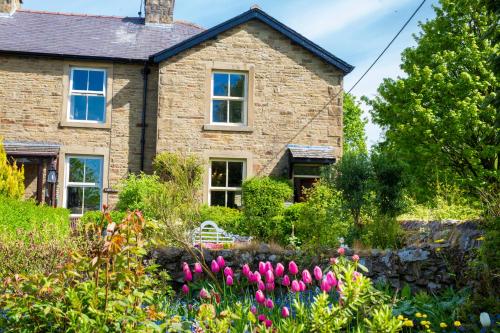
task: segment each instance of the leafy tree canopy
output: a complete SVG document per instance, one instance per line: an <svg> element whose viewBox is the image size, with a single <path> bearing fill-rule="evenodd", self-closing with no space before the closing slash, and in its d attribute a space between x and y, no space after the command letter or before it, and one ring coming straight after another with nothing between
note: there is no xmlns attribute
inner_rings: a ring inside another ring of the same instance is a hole
<svg viewBox="0 0 500 333"><path fill-rule="evenodd" d="M497 187L499 183L498 159L500 151L500 113L494 102L500 79L494 65L499 52L499 45L495 40L498 35L498 15L483 0L440 0L440 7L435 8L436 18L420 25L423 31L416 38L417 46L405 50L402 55L402 69L406 75L395 79L385 79L378 90L379 96L366 102L372 107L371 113L375 122L385 129L385 141L381 146L398 152L399 157L403 159L408 169L420 183L428 184L435 179L434 175L445 173L468 188L476 190L486 186Z"/></svg>
<svg viewBox="0 0 500 333"><path fill-rule="evenodd" d="M359 103L353 95L346 93L344 95L343 110L344 108L343 122L344 140L343 144L345 153L362 153L367 154L366 138L365 127L368 119L362 118L363 112L359 104Z"/></svg>

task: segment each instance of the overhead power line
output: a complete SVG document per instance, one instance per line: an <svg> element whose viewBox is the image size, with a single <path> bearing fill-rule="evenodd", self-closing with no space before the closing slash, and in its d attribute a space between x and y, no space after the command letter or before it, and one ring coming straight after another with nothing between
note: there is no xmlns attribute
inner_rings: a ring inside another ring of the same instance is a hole
<svg viewBox="0 0 500 333"><path fill-rule="evenodd" d="M418 12L427 0L423 0L420 4L415 10L396 34L393 38L373 62L363 74L348 91L349 94L359 83L367 74L373 67L384 54L397 38L410 22L413 18Z"/></svg>

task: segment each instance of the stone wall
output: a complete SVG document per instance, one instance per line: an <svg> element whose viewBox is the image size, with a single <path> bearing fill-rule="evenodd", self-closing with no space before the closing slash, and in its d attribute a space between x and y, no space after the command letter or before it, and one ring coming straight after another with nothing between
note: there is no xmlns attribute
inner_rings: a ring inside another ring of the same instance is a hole
<svg viewBox="0 0 500 333"><path fill-rule="evenodd" d="M101 63L56 59L0 55L0 134L5 140L18 141L59 143L61 146L57 205L62 206L64 160L66 154L89 154L102 155L105 161L104 180L104 188L108 187L115 188L117 184L129 171L136 172L140 170L140 151L143 90L142 65L105 62ZM112 68L111 101L111 117L109 126L103 128L70 126L61 122L61 115L64 105L64 96L69 87L65 82L65 69L68 64L89 67L104 66ZM153 67L150 77L148 102L146 150L146 170L151 170L151 161L156 151L156 122L158 69ZM117 198L112 194L103 194L103 203L113 204ZM31 188L27 195L33 194Z"/></svg>
<svg viewBox="0 0 500 333"><path fill-rule="evenodd" d="M414 290L426 290L432 292L439 291L451 286L463 286L467 282L463 277L467 267L467 262L474 254L474 249L481 243L478 239L481 234L475 222L462 223L450 225L442 230L451 230L451 235L462 232L459 242L454 242L458 238L451 237L438 242L423 243L419 246L410 246L397 250L380 250L379 249L355 251L360 257L360 263L366 266L369 271L366 275L376 282L386 283L395 288L402 288L406 283ZM337 256L335 250L312 256L289 250L280 251L272 248L265 244L261 244L257 246L232 250L204 251L205 261L210 265L211 260L222 254L227 264L233 267L240 268L246 263L250 264L253 270L258 269L258 261L283 262L296 261L301 269L306 268L312 269L316 264L324 268L329 264L329 258ZM153 252L152 255L160 266L168 271L176 282L182 283L182 276L181 262L193 263L192 259L188 253L181 249L175 248L163 248ZM346 255L350 256L354 254L353 249L347 249Z"/></svg>
<svg viewBox="0 0 500 333"><path fill-rule="evenodd" d="M284 175L288 162L285 155L287 144L334 146L338 157L342 152L342 89L343 75L341 71L326 63L274 30L259 21L251 21L221 34L217 37L183 52L160 64L159 87L158 151L171 150L187 151L198 154L205 159L219 157L246 158L250 166L249 175ZM249 119L246 128L233 127L209 126L210 116L211 73L216 70L237 71L249 73ZM328 103L333 97L333 103Z"/></svg>

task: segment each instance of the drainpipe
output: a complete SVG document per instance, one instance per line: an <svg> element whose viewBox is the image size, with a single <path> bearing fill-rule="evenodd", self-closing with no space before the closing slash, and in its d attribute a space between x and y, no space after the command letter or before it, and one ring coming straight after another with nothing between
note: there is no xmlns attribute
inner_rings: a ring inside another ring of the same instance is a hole
<svg viewBox="0 0 500 333"><path fill-rule="evenodd" d="M141 134L141 153L140 170L144 172L145 154L145 143L146 129L147 125L146 123L147 101L148 80L148 76L150 73L150 69L147 62L145 62L144 67L141 71L143 78L143 102L142 111Z"/></svg>

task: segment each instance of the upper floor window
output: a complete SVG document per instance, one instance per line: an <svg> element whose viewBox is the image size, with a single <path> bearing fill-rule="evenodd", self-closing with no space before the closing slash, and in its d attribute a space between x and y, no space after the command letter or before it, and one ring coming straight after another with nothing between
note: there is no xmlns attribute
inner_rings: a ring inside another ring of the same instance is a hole
<svg viewBox="0 0 500 333"><path fill-rule="evenodd" d="M90 210L100 210L102 201L102 182L103 158L99 156L70 156L66 158L65 187L65 196L66 198L65 207L68 208L73 215L80 215Z"/></svg>
<svg viewBox="0 0 500 333"><path fill-rule="evenodd" d="M78 68L71 68L69 99L69 113L68 117L70 121L77 121L103 123L106 118L106 70L102 69Z"/></svg>
<svg viewBox="0 0 500 333"><path fill-rule="evenodd" d="M239 72L213 72L212 75L211 114L211 123L217 124L236 125L246 125L247 121L247 74Z"/></svg>

